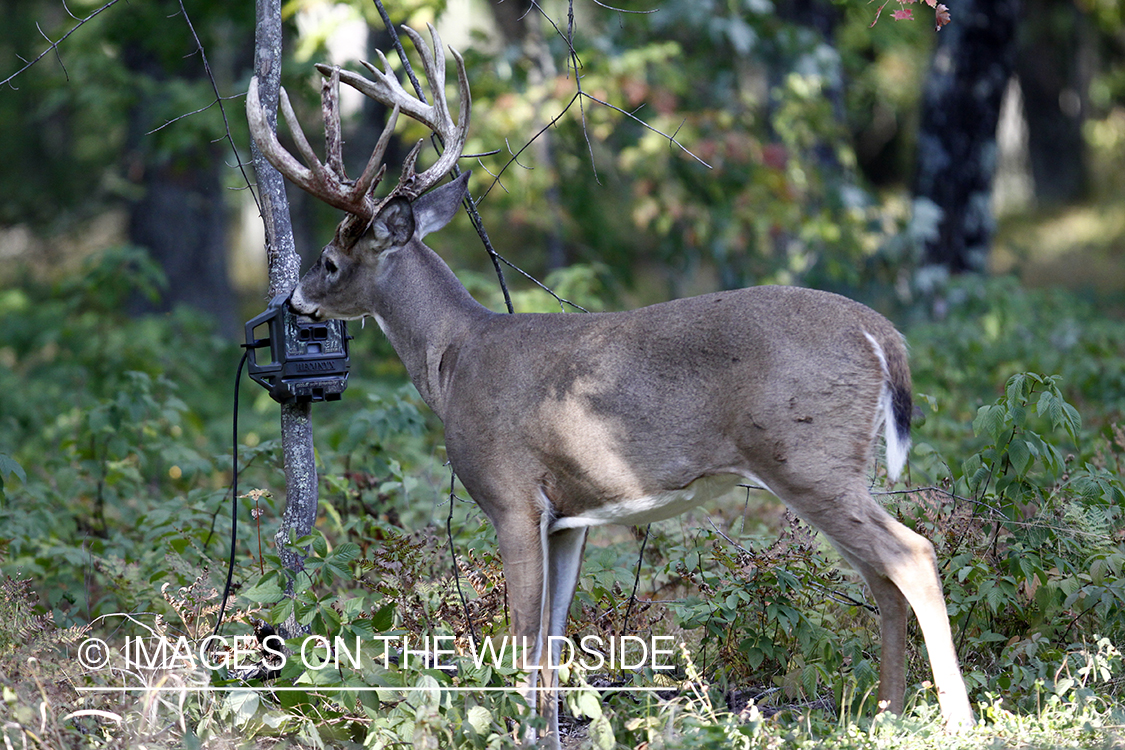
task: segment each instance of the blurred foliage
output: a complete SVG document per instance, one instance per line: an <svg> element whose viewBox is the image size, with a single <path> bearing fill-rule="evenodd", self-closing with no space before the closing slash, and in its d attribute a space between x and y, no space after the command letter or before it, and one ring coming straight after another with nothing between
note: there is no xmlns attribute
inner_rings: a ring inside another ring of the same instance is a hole
<svg viewBox="0 0 1125 750"><path fill-rule="evenodd" d="M544 18L528 42L506 44L480 30L465 51L476 104L470 152L483 153L472 190L485 193L481 209L499 250L537 274L549 269L551 242L562 242L569 265L544 277L558 295L590 310L611 309L639 278L663 288L635 290L645 300L709 286L773 281L831 287L897 303L911 346L920 419L910 477L924 488L882 496L893 512L936 542L958 645L983 727L967 746L1029 743L1028 714L1040 720L1045 746L1110 744L1119 725L1125 560L1121 537L1125 335L1113 311L1064 291L1024 289L1009 278L944 280L917 294L912 239L926 231L927 216L907 220L902 198L874 192L908 173L911 121L932 38L927 23L871 23L871 5L823 5L832 38L783 2L672 0L650 15L578 4L574 40L583 97L564 40ZM114 247L51 281L22 270L0 294L0 523L0 711L5 739L55 747L185 746L286 740L301 746L511 747L513 728L534 720L512 694L443 692L450 685L503 686L517 680L512 670L480 668L460 653L456 678L410 658L388 666L370 653L356 670L287 670L279 679L301 693L232 692L163 703L75 695L69 686L107 686L117 673L76 670L74 645L85 635L183 634L198 644L214 625L230 529L230 381L239 352L193 313L129 319L124 301L163 293L163 274L136 248ZM878 746L898 731L946 749L920 645L909 655L913 705L903 720L870 720L878 631L862 588L806 526L743 520L737 534L719 517L723 532L675 521L652 528L639 589L653 598L622 611L634 583L639 534L592 543L571 618L577 634L672 633L683 645L668 702L577 690L567 701L595 746ZM507 631L502 573L491 527L448 476L435 419L424 409L382 336L353 329L356 370L344 402L315 409L322 515L303 545L312 556L290 599L272 541L284 501L276 407L263 392L244 386L239 439L242 526L229 633L293 613L317 635L449 634L465 649L469 638ZM215 108L142 135L213 100L176 2L116 5L60 46L62 63L44 59L0 95L0 223L63 224L132 196L136 148L175 163L225 132ZM205 2L188 6L226 95L244 89L250 49L249 6ZM1101 120L1088 127L1091 143L1121 144L1120 3L1085 3L1108 50L1090 85ZM325 54L332 17L304 27L299 19L324 5L306 0L285 5L296 58L285 63L287 86L316 133L316 92L307 66ZM74 22L50 3L27 0L4 5L0 56L32 58L42 45L35 21L53 38ZM469 230L454 226L436 242L478 296L499 310L496 285ZM419 25L443 12L443 2L388 3L393 16ZM654 673L601 675L573 669L571 685L654 683ZM546 293L521 283L514 298L521 311L569 309ZM260 686L262 678L216 670L195 676L207 684ZM332 688L407 686L425 691L347 693ZM563 30L567 5L556 0L540 6ZM510 155L561 114L544 136L509 165ZM245 144L240 105L229 116L236 143ZM370 3L354 3L349 12L372 21ZM769 721L746 697L782 713Z"/></svg>
<svg viewBox="0 0 1125 750"><path fill-rule="evenodd" d="M550 67L529 56L487 57L470 49L476 115L470 152L502 148L502 155L481 160L490 174L500 175L482 203L489 224L508 228L497 244L536 271L549 261L542 253L551 241L562 241L570 260L601 262L619 282L628 282L637 266L659 267L672 294L684 292L679 283L701 268L714 268L720 287L767 281L851 284L879 243L880 225L870 197L861 186L843 125L841 55L814 29L785 21L770 2L670 2L651 14L627 15L601 10L580 15L573 43L581 74L581 97L562 39L547 26L544 34ZM553 126L511 162L510 149L549 123ZM542 7L560 26L566 7L557 2Z"/></svg>
<svg viewBox="0 0 1125 750"><path fill-rule="evenodd" d="M502 687L518 681L518 669L473 659L470 638L501 638L508 628L502 570L492 528L458 486L452 499L436 425L398 373L373 377L361 358L343 403L315 408L322 514L311 536L290 540L311 555L289 598L273 540L285 496L274 405L262 391L244 385L240 441L242 530L226 634L244 636L293 612L311 634L365 644L354 665L326 670L291 658L279 675L224 669L163 676L226 686L293 685L299 692L236 692L132 705L114 696L76 693L65 686L109 687L120 672L82 670L75 659L85 637L104 637L116 651L126 636L203 642L214 626L229 534L230 394L225 390L238 353L187 312L133 320L117 311L121 297L161 289L161 274L136 250L121 247L53 286L29 280L0 297L0 324L12 334L0 352L4 390L21 396L0 401L0 526L0 616L0 712L10 739L48 731L52 747L172 746L290 738L300 746L345 747L347 742L476 748L514 746L512 728L536 721L512 692L445 692L445 687ZM1125 550L1119 529L1125 504L1121 377L1125 342L1090 303L1060 292L1027 291L1005 280L965 280L949 288L946 320L910 326L918 399L926 407L909 470L919 489L877 489L892 512L934 541L970 693L983 705L978 741L987 744L1016 721L1035 722L1036 732L1100 732L1119 721L1121 658L1115 646L1125 640ZM713 522L654 524L644 549L639 600L630 606L639 535L592 542L572 613L572 636L670 635L678 647L675 672L601 672L574 665L563 672L569 685L666 685L673 701L580 689L567 695L568 709L600 748L662 736L669 747L695 747L702 738L734 737L739 746L773 746L786 735L857 748L855 731L941 736L920 636L911 624L909 716L871 722L878 658L877 621L862 586L812 530L790 518L778 530L744 510L741 523L723 509ZM456 676L416 655L386 660L378 638L449 636ZM596 298L595 273L578 267L559 277L558 287L585 304ZM156 676L125 662L114 667L143 682ZM558 304L545 296L522 301L531 308ZM360 333L358 350L380 336ZM1027 370L1055 365L1058 376ZM254 670L267 657L252 648Z"/></svg>
<svg viewBox="0 0 1125 750"><path fill-rule="evenodd" d="M537 275L552 269L547 247L561 244L562 259L598 265L610 290L632 285L637 269L659 269L668 293L682 293L685 280L702 271L706 284L729 287L766 281L846 286L880 275L886 266L869 262L899 220L882 211L857 172L847 115L870 108L875 97L897 113L912 106L910 95L926 54L927 37L909 24L882 25L866 33L866 10L818 4L813 22L791 20L791 5L758 0L734 3L671 1L654 13L626 13L577 4L573 59L561 34L568 4L557 0L538 6L526 22L531 42L505 44L490 28L486 3L473 3L475 38L465 51L476 106L469 152L502 152L482 159L474 190L486 194L481 209L501 251ZM59 228L136 197L145 163L222 158L218 145L228 125L237 144L247 143L238 99L227 101L222 117L182 13L171 1L109 8L68 38L57 60L45 60L23 73L0 100L0 155L8 166L0 183L0 223ZM287 87L304 113L309 134L320 129L310 64L329 55L332 33L349 19L362 18L379 28L371 2L336 6L309 0L285 6L295 60L284 65ZM250 7L217 3L187 6L223 96L245 89L252 54ZM0 27L0 57L34 57L41 45L34 22L55 38L74 20L29 0L10 7L11 22ZM444 2L389 3L392 18L419 26L443 13ZM455 266L482 266L479 244L462 228L451 256ZM309 234L314 243L329 235L333 212L297 206L317 223ZM833 40L813 26L822 19L839 30ZM511 155L551 122L553 126L511 161ZM244 180L233 168L225 177L232 188ZM404 142L421 134L416 126L403 131ZM582 98L571 66L580 64ZM897 87L886 86L888 74L903 79ZM378 123L352 122L357 133ZM850 74L863 82L844 85Z"/></svg>
<svg viewBox="0 0 1125 750"><path fill-rule="evenodd" d="M0 157L7 166L0 178L0 224L28 223L61 231L73 218L87 218L124 199L135 197L139 172L149 160L175 164L178 160L207 158L212 143L222 140L227 129L214 104L215 95L201 63L197 45L176 1L164 0L136 5L121 3L95 16L58 47L57 54L21 73L0 96ZM253 5L216 2L190 3L191 20L209 57L220 91L243 90L253 54ZM102 3L80 2L69 5L27 0L5 4L0 44L5 76L16 71L12 63L35 58L46 45L44 34L56 39ZM245 141L244 119L238 107L229 107L229 121L237 137ZM210 107L215 110L205 115L183 116Z"/></svg>
<svg viewBox="0 0 1125 750"><path fill-rule="evenodd" d="M907 231L905 204L870 187L902 186L912 172L914 120L934 35L929 21L872 23L875 8L861 3L776 0L624 2L618 11L600 4L574 3L572 53L567 1L538 3L523 19L524 38L509 39L497 28L498 9L481 0L451 10L440 0L386 3L394 22L421 25L446 16L466 58L476 106L468 152L483 154L472 187L499 251L537 276L574 261L596 267L612 299L629 290L640 301L753 283L799 283L853 293L904 296L915 258L912 238L926 225ZM0 225L23 224L56 231L136 197L145 165L225 160L228 187L246 184L221 142L228 125L245 161L246 135L238 95L246 86L252 54L250 7L205 1L185 6L208 56L227 113L222 117L178 3L166 0L137 7L115 4L69 37L58 52L21 74L0 98ZM284 63L285 83L311 135L320 129L313 61L351 55L370 56L387 42L372 2L295 0L284 7L291 58ZM1104 141L1107 130L1097 125L1120 108L1125 52L1119 26L1120 2L1085 3L1083 19L1101 52L1090 78L1089 139ZM43 49L35 22L53 39L76 22L48 0L23 0L5 7L0 33L0 60L29 59ZM329 236L337 214L299 198L295 204L300 242L308 252ZM486 269L486 257L467 225L448 231L443 252L456 268ZM368 49L342 51L332 35L357 20L371 26ZM383 116L370 106L349 121L348 141L359 146ZM419 127L403 127L403 143L422 135ZM95 7L87 2L73 8L76 16ZM230 191L232 210L243 193Z"/></svg>

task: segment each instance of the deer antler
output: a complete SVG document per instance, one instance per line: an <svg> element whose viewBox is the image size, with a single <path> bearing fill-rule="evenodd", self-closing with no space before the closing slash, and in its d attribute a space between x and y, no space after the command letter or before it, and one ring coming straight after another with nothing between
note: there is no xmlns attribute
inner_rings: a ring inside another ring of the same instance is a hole
<svg viewBox="0 0 1125 750"><path fill-rule="evenodd" d="M458 121L454 124L445 96L445 57L441 41L435 29L429 25L435 52L430 53L420 35L410 28L403 27L418 49L434 100L432 106L407 93L398 82L381 51L379 56L384 68L381 72L369 63L362 63L374 74L374 80L331 66L317 64L317 68L325 77L322 89L322 104L325 126L327 164L321 164L300 127L284 88L280 92L279 105L304 164L282 147L266 119L266 113L260 103L256 76L251 81L247 96L247 113L251 134L265 158L285 176L307 192L329 204L353 215L365 226L376 214L381 205L395 195L413 200L436 184L453 168L464 148L472 103L463 59L455 50L451 51L457 63L461 103ZM338 84L341 80L393 110L359 180L352 181L345 175L341 154ZM405 160L399 184L378 204L371 194L386 172L382 160L400 112L425 125L442 139L446 148L437 161L420 175L414 167L421 145L417 144Z"/></svg>

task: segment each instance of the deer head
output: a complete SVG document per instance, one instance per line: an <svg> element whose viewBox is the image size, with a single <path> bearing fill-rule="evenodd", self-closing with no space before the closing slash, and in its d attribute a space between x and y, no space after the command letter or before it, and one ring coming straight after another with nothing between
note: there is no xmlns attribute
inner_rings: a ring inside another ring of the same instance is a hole
<svg viewBox="0 0 1125 750"><path fill-rule="evenodd" d="M377 262L383 251L403 245L447 224L465 192L464 178L422 200L418 200L454 168L465 144L471 108L471 99L463 58L451 49L457 64L461 103L458 119L454 122L445 95L445 56L441 41L433 26L428 26L434 47L432 54L417 31L403 27L420 54L433 98L432 105L406 92L395 77L383 53L379 53L383 71L364 61L372 79L320 63L315 67L325 78L322 87L322 107L325 126L326 164L319 160L301 129L284 88L280 93L280 108L302 160L283 148L269 125L259 98L257 77L251 80L247 96L247 113L251 134L263 155L275 168L305 191L347 214L337 227L333 240L325 246L317 263L301 279L290 303L296 311L318 317L358 318L365 314L357 305L363 295L362 282L373 274L361 272ZM338 85L342 81L392 109L388 121L359 179L349 179L342 163ZM444 151L431 167L418 174L415 167L423 141L419 141L405 159L399 181L381 200L373 196L386 171L383 159L400 112L426 126L444 143ZM330 308L323 303L330 298L334 301Z"/></svg>

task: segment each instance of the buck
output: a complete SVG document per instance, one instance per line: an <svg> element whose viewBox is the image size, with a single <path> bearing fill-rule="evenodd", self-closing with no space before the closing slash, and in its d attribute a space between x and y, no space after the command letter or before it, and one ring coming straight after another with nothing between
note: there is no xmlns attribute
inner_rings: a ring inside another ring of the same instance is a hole
<svg viewBox="0 0 1125 750"><path fill-rule="evenodd" d="M247 103L252 134L266 158L295 184L348 214L289 299L293 311L317 319L375 319L399 355L420 395L443 422L449 460L466 489L495 527L504 568L513 633L530 643L534 665L525 689L548 719L547 744L558 745L556 675L550 668L547 636L564 636L589 527L605 524L642 524L671 517L747 481L763 486L824 534L866 581L879 608L882 643L879 696L897 714L904 709L907 606L919 618L945 723L952 729L972 725L973 717L956 657L932 544L892 518L869 492L868 472L879 433L885 431L887 473L898 477L910 445L911 383L904 340L884 316L842 296L800 288L758 287L677 300L627 312L592 314L499 314L478 304L423 238L449 223L465 196L468 174L430 191L453 167L464 146L471 107L465 64L455 50L462 104L455 123L445 97L445 54L432 26L432 54L416 32L406 29L420 53L432 91L432 105L406 93L383 58L383 71L367 63L372 79L322 65L328 165L320 163L301 131L284 92L279 101L304 165L281 147L259 104L256 81L251 81ZM337 100L340 80L392 108L390 119L360 178L351 182L342 170ZM382 200L373 198L386 145L400 112L420 122L444 139L445 151L430 169L416 173L417 146L406 159L401 180Z"/></svg>

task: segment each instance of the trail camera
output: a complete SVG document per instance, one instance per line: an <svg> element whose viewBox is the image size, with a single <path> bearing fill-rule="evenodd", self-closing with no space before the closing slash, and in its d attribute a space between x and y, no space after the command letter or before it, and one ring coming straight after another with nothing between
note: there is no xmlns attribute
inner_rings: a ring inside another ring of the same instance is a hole
<svg viewBox="0 0 1125 750"><path fill-rule="evenodd" d="M312 321L294 314L287 304L288 294L275 296L265 311L245 324L248 369L251 378L269 390L271 397L280 403L332 401L339 400L347 385L349 366L349 340L345 320ZM261 356L268 347L268 362Z"/></svg>

